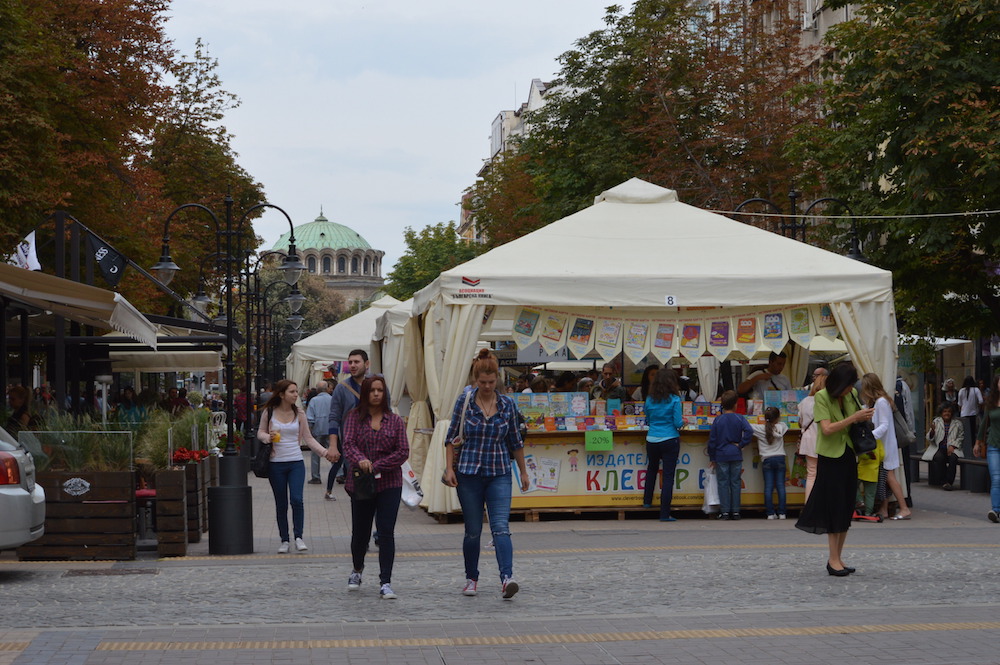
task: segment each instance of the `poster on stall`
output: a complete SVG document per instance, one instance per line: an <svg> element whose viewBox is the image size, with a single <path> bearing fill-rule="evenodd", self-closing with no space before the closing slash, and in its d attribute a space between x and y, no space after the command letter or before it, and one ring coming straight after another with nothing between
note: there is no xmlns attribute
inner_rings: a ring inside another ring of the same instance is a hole
<svg viewBox="0 0 1000 665"><path fill-rule="evenodd" d="M676 354L676 324L672 323L660 322L654 321L652 325L655 326L654 334L652 338L651 351L654 356L660 363L664 364Z"/></svg>
<svg viewBox="0 0 1000 665"><path fill-rule="evenodd" d="M727 319L722 320L709 321L709 334L707 347L710 354L720 361L724 361L731 351L731 322Z"/></svg>
<svg viewBox="0 0 1000 665"><path fill-rule="evenodd" d="M788 336L794 342L807 349L814 335L814 333L811 325L809 308L805 307L798 307L787 310L786 314L788 326Z"/></svg>
<svg viewBox="0 0 1000 665"><path fill-rule="evenodd" d="M781 351L787 343L788 339L788 335L784 316L782 312L772 312L763 314L762 339L763 344L776 353Z"/></svg>
<svg viewBox="0 0 1000 665"><path fill-rule="evenodd" d="M621 351L623 322L621 320L599 319L597 325L595 348L605 361L610 361Z"/></svg>
<svg viewBox="0 0 1000 665"><path fill-rule="evenodd" d="M566 345L570 352L577 358L583 358L592 349L594 344L593 335L595 320L588 317L578 316L569 320L569 331Z"/></svg>
<svg viewBox="0 0 1000 665"><path fill-rule="evenodd" d="M538 469L538 465L534 454L528 453L524 455L526 469L527 471L526 476L529 482L529 488L523 493L530 493L538 490L536 482ZM514 481L515 485L520 486L518 465L512 465L515 477Z"/></svg>
<svg viewBox="0 0 1000 665"><path fill-rule="evenodd" d="M757 326L757 318L754 316L746 316L737 318L737 326L736 333L735 348L748 358L752 358L759 345Z"/></svg>
<svg viewBox="0 0 1000 665"><path fill-rule="evenodd" d="M553 457L537 457L538 464L535 483L538 489L553 492L557 491L559 486L559 479L561 460Z"/></svg>
<svg viewBox="0 0 1000 665"><path fill-rule="evenodd" d="M637 364L649 353L649 329L650 325L648 321L626 321L625 341L624 346L625 354L633 363Z"/></svg>
<svg viewBox="0 0 1000 665"><path fill-rule="evenodd" d="M515 317L512 334L516 344L522 348L532 343L538 335L538 326L540 315L539 311L527 308L522 308Z"/></svg>
<svg viewBox="0 0 1000 665"><path fill-rule="evenodd" d="M697 322L681 323L680 354L693 363L697 361L705 351L705 342L703 334L703 323Z"/></svg>
<svg viewBox="0 0 1000 665"><path fill-rule="evenodd" d="M547 353L552 354L564 346L564 335L566 327L567 315L554 312L546 312L544 315L544 322L538 340L543 350Z"/></svg>
<svg viewBox="0 0 1000 665"><path fill-rule="evenodd" d="M831 306L827 304L821 305L813 305L812 308L817 333L822 336L832 341L839 336L839 331Z"/></svg>

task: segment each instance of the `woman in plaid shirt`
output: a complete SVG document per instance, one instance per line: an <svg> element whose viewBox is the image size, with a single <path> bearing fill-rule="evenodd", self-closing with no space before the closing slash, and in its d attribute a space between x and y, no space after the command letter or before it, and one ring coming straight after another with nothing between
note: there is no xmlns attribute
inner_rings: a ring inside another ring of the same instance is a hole
<svg viewBox="0 0 1000 665"><path fill-rule="evenodd" d="M462 394L456 402L446 438L446 469L442 478L446 485L457 488L465 525L463 550L467 580L462 592L466 596L477 595L478 570L484 506L488 513L502 585L502 594L505 601L513 598L519 588L513 577L512 565L513 553L509 523L512 492L511 457L519 467L521 491L527 491L529 485L515 403L508 397L497 393L498 365L496 358L488 349L481 349L472 366L474 382L471 392ZM459 432L464 420L464 430Z"/></svg>
<svg viewBox="0 0 1000 665"><path fill-rule="evenodd" d="M351 497L352 519L352 532L351 547L354 569L349 577L348 590L356 590L360 587L366 554L374 520L378 533L380 577L380 599L397 599L390 585L395 554L394 531L402 490L402 477L401 466L408 458L409 450L404 421L391 411L387 387L381 375L365 378L361 386L359 404L347 414L341 430L344 454L351 468L375 475L375 497L362 501L354 497L354 479L352 473L347 474L345 488Z"/></svg>

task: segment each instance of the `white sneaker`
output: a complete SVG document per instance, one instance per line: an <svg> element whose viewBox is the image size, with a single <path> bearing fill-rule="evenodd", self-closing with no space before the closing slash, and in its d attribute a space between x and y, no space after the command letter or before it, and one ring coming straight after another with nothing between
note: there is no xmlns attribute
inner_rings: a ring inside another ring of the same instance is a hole
<svg viewBox="0 0 1000 665"><path fill-rule="evenodd" d="M308 550L308 548L302 538L296 538L295 541L296 550L300 552Z"/></svg>
<svg viewBox="0 0 1000 665"><path fill-rule="evenodd" d="M359 572L353 571L349 577L348 586L348 590L356 590L360 587L362 580L362 574Z"/></svg>
<svg viewBox="0 0 1000 665"><path fill-rule="evenodd" d="M519 586L513 578L509 577L503 580L502 585L502 596L504 600L511 600L515 594L519 591Z"/></svg>
<svg viewBox="0 0 1000 665"><path fill-rule="evenodd" d="M778 517L779 520L785 520L786 518L786 514L779 514Z"/></svg>
<svg viewBox="0 0 1000 665"><path fill-rule="evenodd" d="M391 588L389 582L381 585L379 594L381 599L397 599L398 597Z"/></svg>
<svg viewBox="0 0 1000 665"><path fill-rule="evenodd" d="M477 596L477 580L467 579L466 583L462 591L463 595L468 596Z"/></svg>
<svg viewBox="0 0 1000 665"><path fill-rule="evenodd" d="M771 515L767 515L767 520L774 520L778 519L778 516L775 514L769 514Z"/></svg>
<svg viewBox="0 0 1000 665"><path fill-rule="evenodd" d="M282 554L289 553L290 545L288 541L282 541L276 553Z"/></svg>

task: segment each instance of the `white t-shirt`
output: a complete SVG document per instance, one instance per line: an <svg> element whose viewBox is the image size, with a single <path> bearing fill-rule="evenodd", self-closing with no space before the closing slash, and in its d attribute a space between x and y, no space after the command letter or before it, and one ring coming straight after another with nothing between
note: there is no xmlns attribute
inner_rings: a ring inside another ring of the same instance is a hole
<svg viewBox="0 0 1000 665"><path fill-rule="evenodd" d="M979 409L983 402L983 397L981 392L977 386L970 388L963 388L958 391L958 402L960 409L960 417L974 416L978 414Z"/></svg>
<svg viewBox="0 0 1000 665"><path fill-rule="evenodd" d="M750 393L751 399L764 400L764 392L770 390L793 390L792 386L788 377L782 374L771 375L769 379L761 380L754 385ZM749 378L753 378L766 370L760 370L751 374Z"/></svg>
<svg viewBox="0 0 1000 665"><path fill-rule="evenodd" d="M280 441L273 444L274 452L271 458L271 462L286 462L303 460L300 444L299 427L299 417L294 418L291 423L283 423L273 414L268 427L270 432L280 432Z"/></svg>

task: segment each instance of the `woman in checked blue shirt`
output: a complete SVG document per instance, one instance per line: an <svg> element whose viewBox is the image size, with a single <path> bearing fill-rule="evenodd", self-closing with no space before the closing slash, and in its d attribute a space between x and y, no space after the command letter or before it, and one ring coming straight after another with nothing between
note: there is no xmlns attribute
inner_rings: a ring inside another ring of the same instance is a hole
<svg viewBox="0 0 1000 665"><path fill-rule="evenodd" d="M456 487L465 525L463 551L467 581L462 591L465 596L477 595L478 570L484 506L488 511L490 524L502 585L502 598L511 600L520 588L513 578L513 552L509 523L512 492L511 457L518 464L522 492L527 491L529 484L519 429L516 403L496 391L499 371L496 357L487 349L481 349L472 366L473 389L462 394L456 401L446 439L446 469L441 480L448 486Z"/></svg>

